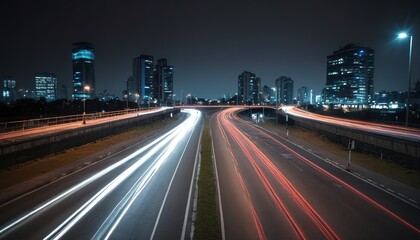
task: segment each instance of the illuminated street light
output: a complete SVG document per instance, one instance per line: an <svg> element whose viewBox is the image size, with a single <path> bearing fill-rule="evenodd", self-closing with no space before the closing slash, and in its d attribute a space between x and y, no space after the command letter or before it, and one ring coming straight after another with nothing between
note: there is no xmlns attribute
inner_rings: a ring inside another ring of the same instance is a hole
<svg viewBox="0 0 420 240"><path fill-rule="evenodd" d="M139 101L139 94L137 93L135 93L135 101L137 105L137 108L139 108L138 99Z"/></svg>
<svg viewBox="0 0 420 240"><path fill-rule="evenodd" d="M126 99L126 109L128 112L128 96L130 95L126 94L124 96Z"/></svg>
<svg viewBox="0 0 420 240"><path fill-rule="evenodd" d="M81 123L86 124L86 91L88 92L90 91L90 87L87 85L85 86L84 87L84 92L83 107L83 122Z"/></svg>
<svg viewBox="0 0 420 240"><path fill-rule="evenodd" d="M398 37L398 38L402 39L408 37L407 33L403 32L399 34Z"/></svg>
<svg viewBox="0 0 420 240"><path fill-rule="evenodd" d="M411 64L412 54L413 36L408 34L404 32L403 32L398 35L399 40L400 39L404 39L408 37L410 37L409 53L408 78L408 87L406 105L406 120L405 124L406 128L408 126L409 110L409 99L410 95L411 79Z"/></svg>

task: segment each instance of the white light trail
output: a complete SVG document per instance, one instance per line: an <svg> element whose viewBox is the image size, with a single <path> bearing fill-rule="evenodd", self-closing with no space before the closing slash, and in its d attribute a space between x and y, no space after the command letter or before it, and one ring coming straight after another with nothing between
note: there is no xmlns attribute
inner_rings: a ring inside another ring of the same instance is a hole
<svg viewBox="0 0 420 240"><path fill-rule="evenodd" d="M108 167L89 178L76 185L37 207L4 227L0 228L0 236L19 224L38 213L42 210L47 208L62 199L76 192L91 183L131 160L155 145L162 147L162 142L167 143L166 139L171 139L182 131L187 131L194 126L192 123L197 114L197 111L185 110L187 112L191 115L181 124L150 143L114 164ZM104 196L114 189L112 186L116 186L121 183L123 179L127 178L132 173L129 169L135 168L132 166L96 194L96 198L92 198L89 202L84 204L85 208L90 203L97 203L103 198L97 198L100 196ZM138 169L146 160L146 156L150 157L151 155L147 154L134 164ZM83 212L81 208L77 211L78 213L87 212L92 208L86 208ZM157 151L155 146L149 153Z"/></svg>
<svg viewBox="0 0 420 240"><path fill-rule="evenodd" d="M198 111L194 111L190 110L191 116L181 124L182 128L177 128L177 130L155 145L150 151L103 188L88 201L47 236L44 239L60 239L66 233L81 219L102 200L125 180L134 172L146 162L155 154L159 151L163 151L159 156L146 171L142 176L140 182L135 184L136 187L127 193L120 203L129 201L127 205L119 216L107 235L106 238L108 238L134 201L157 171L161 166L163 162L167 159L172 151L183 138L185 134L195 127L196 120Z"/></svg>

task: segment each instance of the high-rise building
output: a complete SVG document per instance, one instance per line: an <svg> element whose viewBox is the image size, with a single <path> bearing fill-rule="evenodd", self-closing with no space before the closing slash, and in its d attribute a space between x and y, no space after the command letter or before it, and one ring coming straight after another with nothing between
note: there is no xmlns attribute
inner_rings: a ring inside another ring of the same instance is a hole
<svg viewBox="0 0 420 240"><path fill-rule="evenodd" d="M94 61L95 63L94 49L92 44L87 42L78 42L72 44L75 46L72 51L73 69L73 86L72 99L91 99L95 97L95 89L96 87Z"/></svg>
<svg viewBox="0 0 420 240"><path fill-rule="evenodd" d="M282 76L275 80L275 85L277 97L277 103L282 104L286 104L286 105L294 103L293 102L293 81L290 77Z"/></svg>
<svg viewBox="0 0 420 240"><path fill-rule="evenodd" d="M362 105L366 105L371 102L373 95L374 56L374 51L370 48L358 46L354 44L349 44L336 51L334 51L332 55L327 56L327 70L325 94L325 103L330 104Z"/></svg>
<svg viewBox="0 0 420 240"><path fill-rule="evenodd" d="M154 61L152 56L146 55L141 55L134 59L133 62L132 89L128 89L128 97L130 101L135 101L138 95L141 104L149 104L157 100L157 96L155 96L155 90L154 92L155 87L154 72Z"/></svg>
<svg viewBox="0 0 420 240"><path fill-rule="evenodd" d="M251 105L259 104L261 100L261 78L256 76L256 74L251 72L245 71L239 75L238 78L238 91L239 101L243 101L244 104L253 104Z"/></svg>
<svg viewBox="0 0 420 240"><path fill-rule="evenodd" d="M155 91L154 95L155 95L160 105L170 105L172 104L173 96L173 66L168 66L167 64L167 60L164 58L162 58L157 60L157 62L155 70Z"/></svg>
<svg viewBox="0 0 420 240"><path fill-rule="evenodd" d="M308 89L308 87L304 86L302 86L302 87L298 89L297 97L298 105L309 104L313 102L311 100L312 90Z"/></svg>
<svg viewBox="0 0 420 240"><path fill-rule="evenodd" d="M36 95L38 99L42 97L43 97L48 101L53 101L57 99L58 99L57 92L57 79L55 75L56 74L51 73L43 72L45 73L40 73L35 76L35 89Z"/></svg>
<svg viewBox="0 0 420 240"><path fill-rule="evenodd" d="M275 88L264 85L262 89L262 102L264 102L266 104L275 104Z"/></svg>
<svg viewBox="0 0 420 240"><path fill-rule="evenodd" d="M9 76L5 76L7 77L3 77L3 79L1 87L1 98L0 100L6 103L9 103L17 100L16 81L15 79Z"/></svg>

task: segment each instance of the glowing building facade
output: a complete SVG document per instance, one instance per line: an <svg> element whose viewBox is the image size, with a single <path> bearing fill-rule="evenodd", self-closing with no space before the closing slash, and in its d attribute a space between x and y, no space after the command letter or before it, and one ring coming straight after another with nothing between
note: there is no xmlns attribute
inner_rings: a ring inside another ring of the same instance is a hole
<svg viewBox="0 0 420 240"><path fill-rule="evenodd" d="M35 76L35 89L36 95L38 99L42 97L43 97L48 101L53 101L57 99L58 99L57 92L57 79L54 73L40 73Z"/></svg>
<svg viewBox="0 0 420 240"><path fill-rule="evenodd" d="M280 104L284 104L288 105L293 103L293 96L294 84L293 80L290 77L282 76L277 79L276 78L275 84L277 96L277 102Z"/></svg>
<svg viewBox="0 0 420 240"><path fill-rule="evenodd" d="M73 86L72 99L91 99L95 97L95 90L96 86L95 77L95 70L94 66L95 58L94 49L92 44L87 42L79 42L72 44L75 46L72 51L73 69Z"/></svg>
<svg viewBox="0 0 420 240"><path fill-rule="evenodd" d="M145 55L141 55L133 60L133 73L130 85L131 85L131 89L128 89L128 95L129 93L128 99L134 101L138 98L141 104L149 104L155 101L157 97L154 90L156 84L154 80L154 61L153 56Z"/></svg>
<svg viewBox="0 0 420 240"><path fill-rule="evenodd" d="M159 105L170 105L172 104L173 96L173 70L174 72L173 66L168 66L166 58L162 58L157 60L157 62L155 70L155 90L154 88L155 93L154 94L156 97Z"/></svg>
<svg viewBox="0 0 420 240"><path fill-rule="evenodd" d="M325 94L325 104L346 105L357 107L368 105L372 100L373 94L374 58L374 50L366 47L361 47L354 44L348 44L327 57L327 72Z"/></svg>
<svg viewBox="0 0 420 240"><path fill-rule="evenodd" d="M9 103L17 100L16 84L16 80L11 77L8 76L3 78L1 88L1 96L0 100L6 103Z"/></svg>
<svg viewBox="0 0 420 240"><path fill-rule="evenodd" d="M256 76L256 74L251 72L245 71L239 75L238 78L238 96L243 103L243 104L247 104L252 105L260 104L261 98L261 78Z"/></svg>

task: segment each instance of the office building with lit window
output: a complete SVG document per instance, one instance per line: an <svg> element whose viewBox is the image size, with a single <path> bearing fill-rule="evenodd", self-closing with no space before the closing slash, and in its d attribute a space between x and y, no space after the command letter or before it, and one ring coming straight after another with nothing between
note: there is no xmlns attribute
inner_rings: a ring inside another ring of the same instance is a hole
<svg viewBox="0 0 420 240"><path fill-rule="evenodd" d="M129 93L128 99L131 101L135 101L138 95L141 104L149 104L157 102L157 96L155 96L155 84L156 86L154 75L154 61L153 56L145 55L141 55L133 60L133 68L132 83L126 84L131 86L131 89L128 89L128 95Z"/></svg>
<svg viewBox="0 0 420 240"><path fill-rule="evenodd" d="M358 46L354 44L348 44L327 57L327 70L325 94L325 104L346 105L350 107L366 107L372 100L373 94L374 58L374 51L370 48Z"/></svg>
<svg viewBox="0 0 420 240"><path fill-rule="evenodd" d="M57 87L57 79L54 73L40 73L35 76L35 89L36 95L38 99L43 97L47 100L45 101L53 101L57 99L58 99L57 92L58 94Z"/></svg>
<svg viewBox="0 0 420 240"><path fill-rule="evenodd" d="M155 91L154 95L156 96L159 105L172 105L173 95L173 66L168 66L167 61L167 59L163 58L157 60L157 63L155 69Z"/></svg>
<svg viewBox="0 0 420 240"><path fill-rule="evenodd" d="M293 96L294 84L293 80L290 77L282 76L278 78L277 78L275 82L276 93L277 95L277 100L278 104L284 104L288 105L293 103Z"/></svg>
<svg viewBox="0 0 420 240"><path fill-rule="evenodd" d="M302 86L302 87L298 89L297 96L298 105L312 104L312 90L305 86Z"/></svg>
<svg viewBox="0 0 420 240"><path fill-rule="evenodd" d="M239 101L243 103L241 104L255 105L260 104L261 98L261 78L256 76L256 74L248 71L245 71L239 75L238 78L238 93Z"/></svg>
<svg viewBox="0 0 420 240"><path fill-rule="evenodd" d="M96 86L95 79L95 69L94 64L95 60L94 49L92 44L87 42L76 42L78 43L73 43L74 47L72 51L73 69L73 86L72 99L91 99L95 97L95 90Z"/></svg>
<svg viewBox="0 0 420 240"><path fill-rule="evenodd" d="M16 81L15 79L9 76L5 76L7 77L3 77L1 88L1 98L0 100L6 103L9 103L17 100Z"/></svg>

